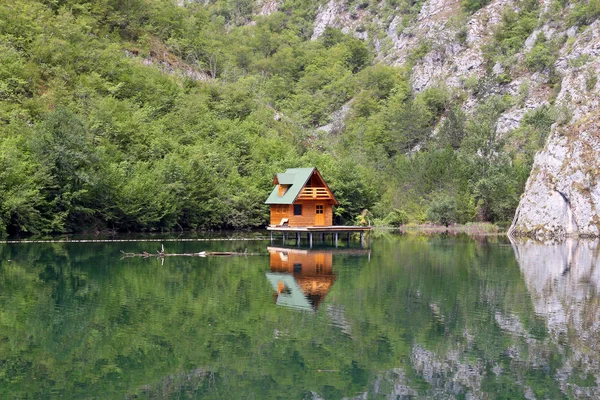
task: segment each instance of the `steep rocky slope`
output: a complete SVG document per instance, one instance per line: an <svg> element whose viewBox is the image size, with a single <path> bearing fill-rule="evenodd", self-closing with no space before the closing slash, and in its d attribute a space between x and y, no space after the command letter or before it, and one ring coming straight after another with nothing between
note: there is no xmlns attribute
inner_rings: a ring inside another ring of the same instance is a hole
<svg viewBox="0 0 600 400"><path fill-rule="evenodd" d="M600 134L599 95L596 75L600 67L600 33L598 20L576 38L570 49L564 49L556 63L556 68L563 75L561 89L556 101L570 112L564 125L555 124L546 146L536 157L532 172L528 181L525 193L517 210L511 231L516 234L526 234L539 237L572 235L589 236L598 236L600 232L600 188L597 183L600 170L600 159L597 154L600 149ZM585 59L585 64L580 67L573 67L578 59Z"/></svg>
<svg viewBox="0 0 600 400"><path fill-rule="evenodd" d="M458 0L426 0L411 14L392 6L395 2L368 3L330 0L320 6L315 20L313 39L322 34L327 26L335 27L369 41L378 52L378 61L396 65L410 65L412 89L418 92L433 86L443 86L456 91L465 90L468 94L461 107L469 114L489 95L511 96L516 101L500 115L495 125L498 138L506 138L521 125L524 115L546 108L552 108L554 120L544 147L538 154L510 231L514 234L543 237L570 235L596 236L600 235L600 218L597 211L600 204L600 189L597 183L600 162L596 154L600 147L598 106L599 92L596 76L600 66L600 32L598 20L585 27L570 17L577 4L570 4L563 8L548 0L544 1L531 12L535 24L513 54L494 57L495 47L499 47L498 32L510 24L510 18L522 18L524 3L511 0L495 0L471 14L466 13Z"/></svg>

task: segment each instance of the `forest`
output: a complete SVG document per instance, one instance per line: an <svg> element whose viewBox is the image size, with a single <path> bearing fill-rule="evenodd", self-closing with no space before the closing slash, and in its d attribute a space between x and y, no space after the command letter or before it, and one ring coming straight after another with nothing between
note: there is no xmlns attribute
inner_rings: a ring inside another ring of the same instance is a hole
<svg viewBox="0 0 600 400"><path fill-rule="evenodd" d="M432 87L417 93L410 86L411 61L396 67L377 60L371 44L330 27L317 40L311 40L314 17L320 2L286 0L278 11L266 16L257 15L250 0L229 0L178 4L171 0L16 0L0 4L0 236L79 232L241 229L264 226L269 218L265 200L272 187L273 174L290 167L317 166L340 202L335 215L336 224L353 224L362 212L371 223L394 226L406 223L463 223L487 221L501 225L512 219L535 155L556 117L551 106L526 114L519 129L500 138L495 132L499 113L522 100L513 96L485 95L473 113L466 114L461 106L469 94L483 93L486 82L465 82L465 88ZM503 45L503 33L515 27L519 44L533 28L508 19L494 40ZM335 119L336 111L348 109L341 125ZM398 7L411 19L411 7Z"/></svg>

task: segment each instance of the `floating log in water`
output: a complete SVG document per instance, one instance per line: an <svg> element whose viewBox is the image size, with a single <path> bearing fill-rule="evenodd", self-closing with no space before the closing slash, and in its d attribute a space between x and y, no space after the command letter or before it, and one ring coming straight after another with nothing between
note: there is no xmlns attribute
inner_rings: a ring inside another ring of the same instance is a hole
<svg viewBox="0 0 600 400"><path fill-rule="evenodd" d="M164 244L161 244L161 250L154 253L150 253L145 251L141 253L135 253L125 252L121 249L122 258L140 257L145 258L154 257L161 258L178 256L189 257L195 257L218 256L238 256L259 255L263 255L260 253L248 253L247 250L243 252L210 252L204 251L196 253L166 253L164 248Z"/></svg>

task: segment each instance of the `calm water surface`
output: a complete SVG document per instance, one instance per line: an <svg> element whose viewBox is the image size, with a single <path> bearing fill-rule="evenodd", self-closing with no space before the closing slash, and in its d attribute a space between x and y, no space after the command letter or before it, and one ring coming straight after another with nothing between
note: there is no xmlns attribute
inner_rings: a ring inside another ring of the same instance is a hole
<svg viewBox="0 0 600 400"><path fill-rule="evenodd" d="M166 243L168 253L208 250L259 252L263 255L243 257L171 258L164 260L121 257L120 251L156 251L158 243L42 244L0 245L0 399L84 398L89 399L211 399L464 398L598 398L600 359L598 344L600 337L600 259L596 242L572 242L556 245L512 244L502 238L391 236L374 238L368 251L352 248L300 250L263 241Z"/></svg>

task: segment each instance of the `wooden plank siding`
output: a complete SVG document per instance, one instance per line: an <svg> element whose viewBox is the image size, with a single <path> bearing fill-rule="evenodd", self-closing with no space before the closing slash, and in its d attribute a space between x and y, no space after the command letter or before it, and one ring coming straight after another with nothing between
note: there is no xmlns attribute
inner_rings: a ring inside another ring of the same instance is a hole
<svg viewBox="0 0 600 400"><path fill-rule="evenodd" d="M316 205L320 204L324 206L324 226L329 226L333 225L333 206L325 201L303 200L298 200L294 204L302 204L302 215L294 215L294 205L270 205L270 225L280 225L283 218L287 218L289 227L300 226L315 226L316 212Z"/></svg>

